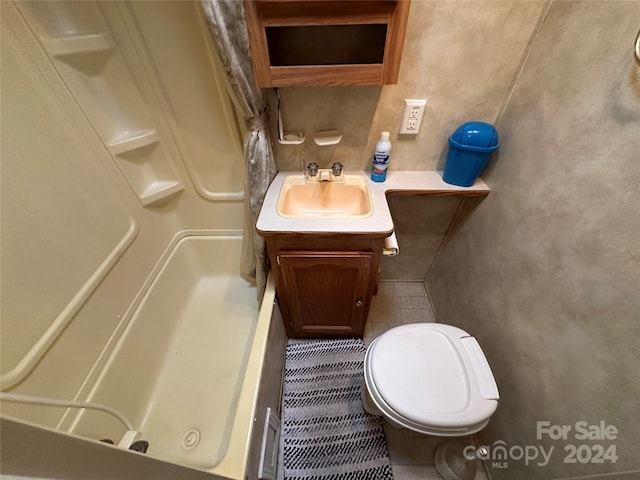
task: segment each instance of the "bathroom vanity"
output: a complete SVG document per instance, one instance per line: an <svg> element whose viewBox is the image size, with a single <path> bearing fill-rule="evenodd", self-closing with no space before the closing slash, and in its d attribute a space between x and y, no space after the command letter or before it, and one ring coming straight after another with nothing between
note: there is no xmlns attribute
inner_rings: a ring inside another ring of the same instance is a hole
<svg viewBox="0 0 640 480"><path fill-rule="evenodd" d="M275 276L279 300L288 336L295 338L341 337L359 337L363 335L384 243L387 232L372 234L362 234L276 233L265 237L273 272Z"/></svg>
<svg viewBox="0 0 640 480"><path fill-rule="evenodd" d="M452 228L463 219L474 205L489 193L487 185L480 179L471 187L460 187L444 183L439 172L390 172L385 183L372 182L364 172L346 174L337 182L309 182L300 172L280 172L269 186L256 226L257 232L265 239L286 331L290 338L309 338L359 336L363 335L386 237L394 233L394 225L387 200L387 194L416 195L459 195L463 200L449 227Z"/></svg>

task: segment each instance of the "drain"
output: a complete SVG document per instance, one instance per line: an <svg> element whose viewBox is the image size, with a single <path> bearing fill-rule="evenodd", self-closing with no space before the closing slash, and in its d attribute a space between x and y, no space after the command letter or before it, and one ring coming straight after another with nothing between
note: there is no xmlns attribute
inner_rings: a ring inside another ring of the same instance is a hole
<svg viewBox="0 0 640 480"><path fill-rule="evenodd" d="M200 434L199 430L195 428L191 428L184 433L182 439L182 447L187 450L194 448L199 443L200 439Z"/></svg>

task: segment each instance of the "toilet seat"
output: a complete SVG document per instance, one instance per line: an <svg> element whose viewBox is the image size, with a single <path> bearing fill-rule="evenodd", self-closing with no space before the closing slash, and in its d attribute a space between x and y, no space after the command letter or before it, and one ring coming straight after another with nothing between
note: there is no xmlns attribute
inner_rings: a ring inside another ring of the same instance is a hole
<svg viewBox="0 0 640 480"><path fill-rule="evenodd" d="M492 372L476 339L460 328L444 324L418 323L396 327L386 332L371 343L365 357L365 381L370 400L390 422L421 433L445 436L459 436L475 433L485 426L496 408L499 395Z"/></svg>

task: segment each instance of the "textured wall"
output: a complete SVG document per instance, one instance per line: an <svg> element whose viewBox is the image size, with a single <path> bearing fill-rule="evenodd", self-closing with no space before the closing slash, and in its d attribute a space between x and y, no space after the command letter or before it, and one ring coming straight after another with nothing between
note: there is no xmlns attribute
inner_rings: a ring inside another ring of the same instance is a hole
<svg viewBox="0 0 640 480"><path fill-rule="evenodd" d="M454 216L463 200L460 196L400 195L389 194L387 198L392 216L400 250L400 254L393 257L383 257L381 261L379 278L387 280L423 281L442 244Z"/></svg>
<svg viewBox="0 0 640 480"><path fill-rule="evenodd" d="M481 438L489 445L500 438L510 446L556 447L549 465L542 467L511 459L506 469L493 468L493 479L553 479L640 469L640 431L637 417L640 412L640 360L638 349L640 334L640 100L640 67L632 60L632 44L640 23L640 2L582 2L553 2L538 34L499 125L501 136L500 154L485 177L493 191L459 232L449 241L426 279L439 321L459 325L477 336L494 370L502 395L499 408ZM536 440L536 421L571 425L568 443L590 445L597 443L617 447L617 463L566 464L563 441ZM617 427L618 439L586 442L575 438L576 421L598 424L602 420Z"/></svg>
<svg viewBox="0 0 640 480"><path fill-rule="evenodd" d="M283 122L286 131L303 131L307 137L304 147L274 144L279 170L296 170L314 160L323 168L338 160L351 170L369 170L371 154L382 130L390 130L393 147L390 170L442 170L446 154L448 135L462 122L472 120L495 121L506 98L544 3L540 1L434 1L414 0L411 5L407 34L398 84L384 86L313 88L281 88ZM394 280L423 279L442 241L455 209L450 208L454 199L398 199L392 206L401 253L398 257L383 260L382 278ZM397 136L405 98L427 98L428 102L420 135L414 136ZM339 128L345 136L337 147L316 147L312 139L314 131ZM270 90L273 138L275 139L275 95ZM419 230L425 223L434 222L432 228Z"/></svg>
<svg viewBox="0 0 640 480"><path fill-rule="evenodd" d="M370 156L382 130L390 130L393 144L391 169L406 170L435 170L446 151L448 135L462 122L473 119L493 122L497 117L544 3L540 1L434 1L414 0L411 5L406 39L398 85L361 87L281 88L281 94L284 126L286 131L303 131L308 138L304 148L276 145L279 170L294 170L298 168L297 156L304 156L306 163L317 160L321 167L330 166L331 161L340 161L351 169L370 169ZM399 139L397 135L405 98L428 98L428 103L420 135ZM311 138L316 130L339 128L345 135L338 147L316 147ZM271 110L274 114L277 106L271 101Z"/></svg>

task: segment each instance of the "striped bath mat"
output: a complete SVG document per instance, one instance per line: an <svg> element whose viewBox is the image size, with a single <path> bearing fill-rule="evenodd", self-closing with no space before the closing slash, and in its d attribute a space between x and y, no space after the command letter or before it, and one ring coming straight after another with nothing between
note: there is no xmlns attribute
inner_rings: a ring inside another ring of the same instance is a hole
<svg viewBox="0 0 640 480"><path fill-rule="evenodd" d="M282 441L284 480L391 480L393 477L381 419L365 412L361 404L360 391L363 380L363 363L366 349L362 339L331 339L333 340L290 341L287 347L284 384Z"/></svg>

